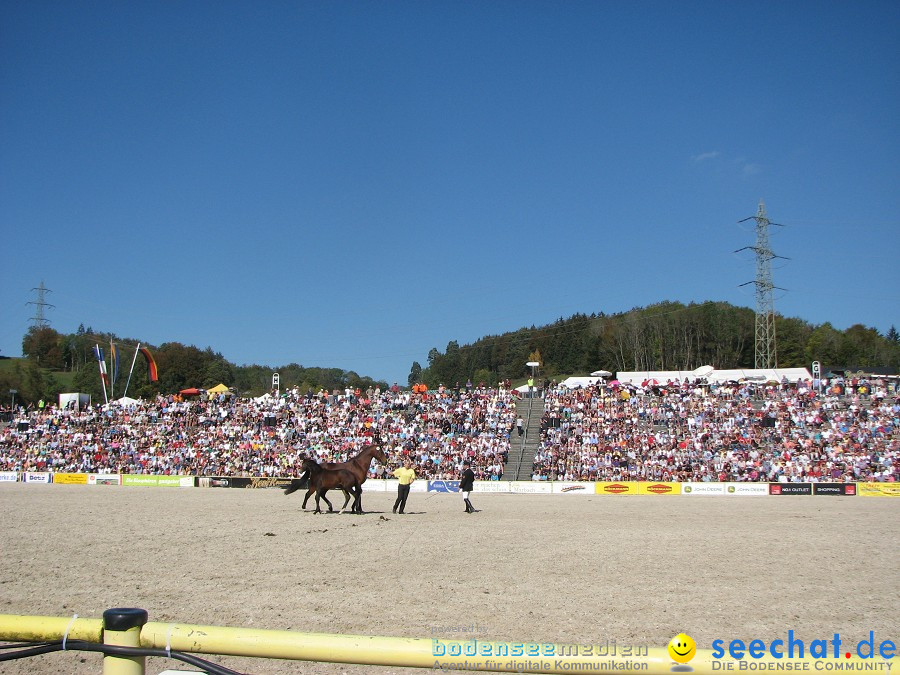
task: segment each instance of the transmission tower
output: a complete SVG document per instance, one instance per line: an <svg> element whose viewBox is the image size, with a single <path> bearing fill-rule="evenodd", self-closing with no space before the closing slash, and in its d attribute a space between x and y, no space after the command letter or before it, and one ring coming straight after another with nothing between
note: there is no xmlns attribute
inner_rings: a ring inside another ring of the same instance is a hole
<svg viewBox="0 0 900 675"><path fill-rule="evenodd" d="M772 283L771 260L782 257L774 254L769 246L769 225L782 226L777 223L772 223L767 216L764 202L760 200L756 216L743 219L739 222L756 219L756 242L754 246L737 249L740 251L749 249L755 251L756 261L756 280L740 285L755 284L756 307L755 324L755 369L777 368L777 353L773 291L776 287Z"/></svg>
<svg viewBox="0 0 900 675"><path fill-rule="evenodd" d="M37 292L37 301L28 302L27 305L35 305L35 315L30 319L33 323L33 326L37 328L45 328L49 326L49 322L44 315L44 307L54 308L55 306L46 302L45 297L46 293L53 292L46 288L42 279L39 286L31 290Z"/></svg>

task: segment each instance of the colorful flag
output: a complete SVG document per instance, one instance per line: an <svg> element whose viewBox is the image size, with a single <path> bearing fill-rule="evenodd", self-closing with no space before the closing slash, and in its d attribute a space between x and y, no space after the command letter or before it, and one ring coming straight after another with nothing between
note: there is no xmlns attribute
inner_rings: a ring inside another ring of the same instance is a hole
<svg viewBox="0 0 900 675"><path fill-rule="evenodd" d="M147 361L149 381L153 382L158 380L157 365L151 353L147 348L141 347L139 350L146 360Z"/></svg>
<svg viewBox="0 0 900 675"><path fill-rule="evenodd" d="M111 340L110 345L111 366L112 370L112 382L115 383L117 379L119 368L119 358L118 351L114 343Z"/></svg>
<svg viewBox="0 0 900 675"><path fill-rule="evenodd" d="M95 345L94 351L96 357L98 361L100 373L102 379L104 383L108 381L107 368L103 352L99 345Z"/></svg>

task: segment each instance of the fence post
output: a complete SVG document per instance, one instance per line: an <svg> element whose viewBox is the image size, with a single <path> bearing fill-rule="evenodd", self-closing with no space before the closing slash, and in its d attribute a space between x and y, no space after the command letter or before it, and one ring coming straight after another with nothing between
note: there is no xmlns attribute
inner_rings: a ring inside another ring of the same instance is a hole
<svg viewBox="0 0 900 675"><path fill-rule="evenodd" d="M141 647L140 638L141 629L148 620L148 612L142 609L134 608L113 608L105 611L103 615L103 642L107 645L115 645L133 647ZM130 657L105 655L103 665L103 675L145 675L145 656Z"/></svg>

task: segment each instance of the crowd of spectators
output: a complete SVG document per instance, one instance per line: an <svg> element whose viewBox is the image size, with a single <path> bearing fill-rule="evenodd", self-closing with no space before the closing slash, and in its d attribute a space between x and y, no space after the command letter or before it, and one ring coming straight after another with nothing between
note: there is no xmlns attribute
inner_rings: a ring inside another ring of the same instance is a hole
<svg viewBox="0 0 900 675"><path fill-rule="evenodd" d="M467 386L410 392L398 388L320 392L292 390L250 399L221 394L209 401L166 396L124 405L94 406L84 409L43 406L17 410L13 421L0 429L0 471L34 471L215 476L297 476L306 456L325 463L346 461L368 445L378 443L387 455L387 466L372 461L369 477L387 477L408 458L420 478L458 479L465 460L471 461L478 480L500 480L511 452L520 452L523 409L511 387ZM894 481L900 479L900 398L896 389L875 383L852 388L852 394L803 381L792 384L729 383L718 385L690 382L628 386L604 383L573 390L549 382L534 403L542 411L540 444L532 466L532 480L671 481Z"/></svg>
<svg viewBox="0 0 900 675"><path fill-rule="evenodd" d="M702 381L667 383L646 382L640 386L605 384L573 390L554 385L545 390L540 447L535 455L532 471L533 480L646 481L768 481L794 482L895 481L900 479L900 399L895 384L865 381L839 384L806 380L795 383L728 383L711 386Z"/></svg>
<svg viewBox="0 0 900 675"><path fill-rule="evenodd" d="M461 475L463 461L470 460L479 480L500 480L509 451L510 430L515 426L515 408L510 390L467 387L412 394L393 387L385 391L300 392L296 389L248 400L222 394L210 400L179 400L179 396L167 396L125 405L94 406L82 410L50 406L18 411L13 423L0 430L0 471L35 471L216 476L297 476L304 458L311 457L322 463L347 461L367 445L377 442L387 454L388 467L372 461L369 477L387 476L407 458L412 461L417 474L424 478L452 479Z"/></svg>

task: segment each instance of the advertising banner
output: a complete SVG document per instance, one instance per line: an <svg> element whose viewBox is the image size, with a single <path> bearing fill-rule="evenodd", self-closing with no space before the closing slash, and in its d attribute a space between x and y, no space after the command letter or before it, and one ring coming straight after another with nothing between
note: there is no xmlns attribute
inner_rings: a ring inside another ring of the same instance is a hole
<svg viewBox="0 0 900 675"><path fill-rule="evenodd" d="M866 482L864 483L857 483L857 491L860 496L875 497L900 497L900 483Z"/></svg>
<svg viewBox="0 0 900 675"><path fill-rule="evenodd" d="M767 483L730 482L725 484L725 495L751 496L765 496L769 494L769 488Z"/></svg>
<svg viewBox="0 0 900 675"><path fill-rule="evenodd" d="M18 476L17 472L11 471L0 472L0 484L5 482L10 483L18 481Z"/></svg>
<svg viewBox="0 0 900 675"><path fill-rule="evenodd" d="M813 495L844 496L850 495L852 496L857 494L855 483L813 483Z"/></svg>
<svg viewBox="0 0 900 675"><path fill-rule="evenodd" d="M428 482L427 492L454 493L458 492L458 488L460 481L456 480L432 480Z"/></svg>
<svg viewBox="0 0 900 675"><path fill-rule="evenodd" d="M88 474L88 485L120 485L120 475L116 474Z"/></svg>
<svg viewBox="0 0 900 675"><path fill-rule="evenodd" d="M215 487L220 488L231 487L231 479L227 477L218 477L200 476L196 478L196 486L204 488Z"/></svg>
<svg viewBox="0 0 900 675"><path fill-rule="evenodd" d="M550 494L552 490L551 484L548 482L536 481L513 481L509 483L509 489L511 493L528 494Z"/></svg>
<svg viewBox="0 0 900 675"><path fill-rule="evenodd" d="M229 477L226 479L229 483L228 487L250 489L276 488L280 489L284 489L290 486L293 478L287 477L253 477L241 476L239 477ZM225 487L220 484L219 487Z"/></svg>
<svg viewBox="0 0 900 675"><path fill-rule="evenodd" d="M682 488L681 493L685 495L707 495L722 496L726 494L724 483L708 482L687 482L682 484Z"/></svg>
<svg viewBox="0 0 900 675"><path fill-rule="evenodd" d="M774 495L812 495L812 484L806 483L769 483L769 494Z"/></svg>
<svg viewBox="0 0 900 675"><path fill-rule="evenodd" d="M387 488L387 481L383 479L369 479L361 485L364 492L385 492Z"/></svg>
<svg viewBox="0 0 900 675"><path fill-rule="evenodd" d="M556 481L551 484L553 494L580 495L585 495L592 496L596 494L595 489L595 484L591 482L576 482Z"/></svg>
<svg viewBox="0 0 900 675"><path fill-rule="evenodd" d="M50 484L52 479L50 472L25 472L23 475L23 482L29 483Z"/></svg>
<svg viewBox="0 0 900 675"><path fill-rule="evenodd" d="M681 494L681 484L676 482L640 482L638 485L638 494L645 495L677 495Z"/></svg>
<svg viewBox="0 0 900 675"><path fill-rule="evenodd" d="M638 483L633 481L624 481L620 482L596 482L596 494L603 495L634 495L638 494Z"/></svg>
<svg viewBox="0 0 900 675"><path fill-rule="evenodd" d="M55 473L53 477L53 482L57 484L75 484L88 485L88 475L84 473Z"/></svg>
<svg viewBox="0 0 900 675"><path fill-rule="evenodd" d="M188 476L145 475L130 475L126 474L121 476L123 486L172 487L194 487L194 476Z"/></svg>
<svg viewBox="0 0 900 675"><path fill-rule="evenodd" d="M474 491L480 493L510 493L510 481L474 481Z"/></svg>

